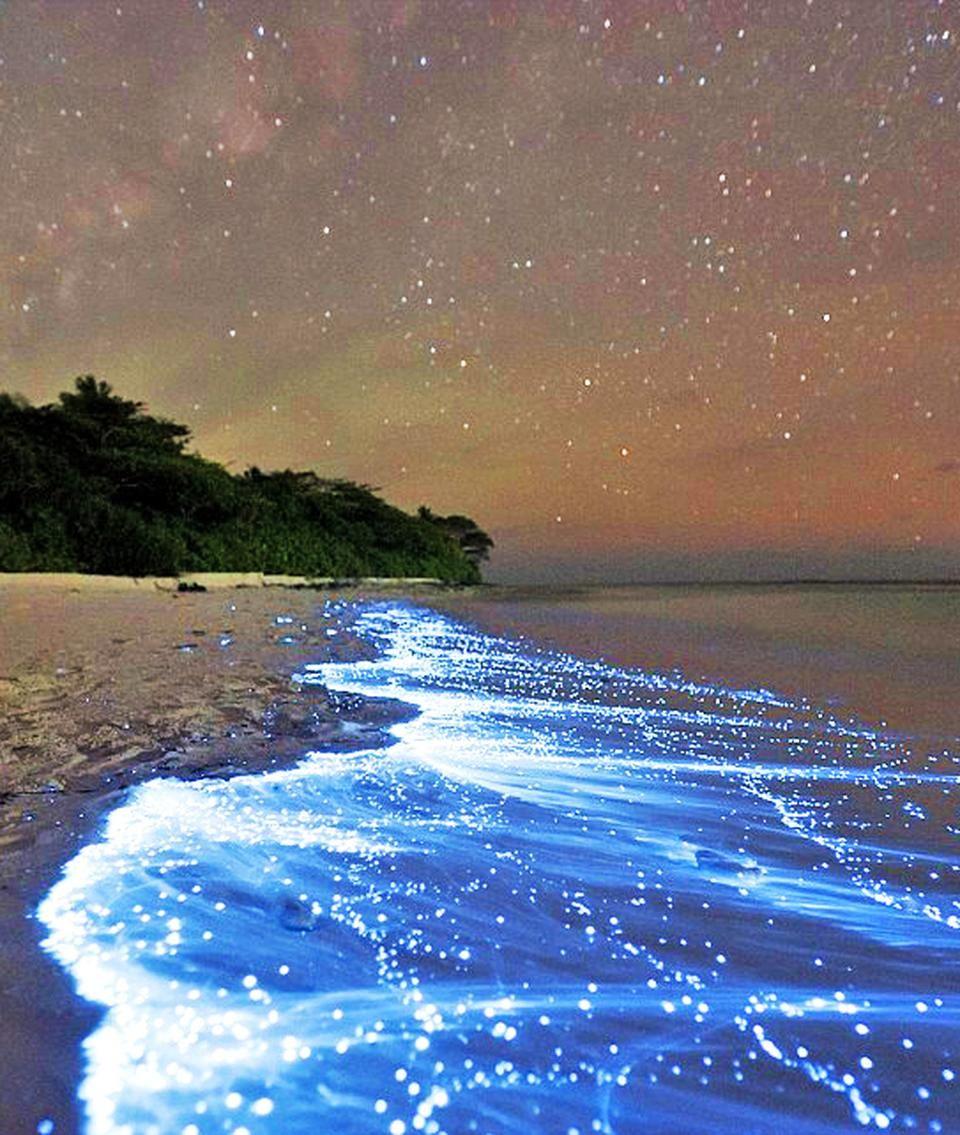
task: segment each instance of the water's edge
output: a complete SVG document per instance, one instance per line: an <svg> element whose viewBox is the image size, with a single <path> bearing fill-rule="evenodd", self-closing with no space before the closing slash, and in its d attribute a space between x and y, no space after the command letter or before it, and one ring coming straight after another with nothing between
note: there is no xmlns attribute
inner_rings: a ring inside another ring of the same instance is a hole
<svg viewBox="0 0 960 1135"><path fill-rule="evenodd" d="M102 838L109 815L125 806L138 785L160 778L189 782L203 777L218 780L296 766L318 741L336 750L389 744L389 721L405 719L404 707L386 707L359 696L350 707L339 705L328 714L322 688L301 688L286 675L264 670L262 700L263 731L259 736L241 737L227 726L227 735L198 738L193 734L171 734L79 789L67 787L35 794L29 815L30 837L11 843L0 857L0 1017L4 1046L4 1082L0 1097L0 1131L33 1135L40 1124L53 1123L56 1135L79 1135L83 1128L81 1104L77 1092L86 1068L83 1044L103 1020L105 1007L77 996L75 979L42 944L49 931L35 913L81 848ZM315 646L307 657L356 657L362 649L346 632L319 651Z"/></svg>
<svg viewBox="0 0 960 1135"><path fill-rule="evenodd" d="M113 1007L86 1045L91 1064L83 1087L92 1135L120 1131L307 1132L327 1109L345 1132L440 1130L448 1108L454 1132L481 1115L491 1131L554 1130L560 1119L581 1131L667 1130L677 1107L708 1099L713 1112L697 1130L840 1130L849 1124L940 1131L935 1087L908 1110L896 1060L888 1078L873 1070L919 1046L901 1030L909 1001L943 1085L953 1082L950 1049L938 1049L956 1028L956 1005L925 986L930 963L956 967L956 862L944 862L946 881L924 867L930 856L897 843L954 781L955 765L916 764L895 740L764 690L733 691L605 666L489 638L427 611L383 603L359 609L358 622L378 653L357 661L308 665L300 676L353 696L398 699L416 706L419 716L390 727L394 746L341 758L320 752L293 769L218 783L148 782L108 818L102 839L82 849L40 907L51 951L71 970L83 995ZM871 851L858 834L875 801L900 793L908 823L877 811ZM552 1039L560 1063L542 1063ZM905 947L920 956L903 971ZM818 926L815 956L805 941ZM138 997L151 1016L145 1032Z"/></svg>

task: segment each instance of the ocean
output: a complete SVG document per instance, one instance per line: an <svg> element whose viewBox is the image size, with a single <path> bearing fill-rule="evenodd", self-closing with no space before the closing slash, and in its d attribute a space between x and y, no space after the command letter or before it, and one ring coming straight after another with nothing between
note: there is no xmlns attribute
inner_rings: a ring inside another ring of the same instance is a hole
<svg viewBox="0 0 960 1135"><path fill-rule="evenodd" d="M295 769L224 780L155 780L137 787L70 863L39 909L49 951L73 976L79 995L108 1009L85 1046L86 1074L80 1088L88 1135L358 1135L546 1133L828 1133L861 1130L960 1132L960 904L958 756L939 702L952 677L929 658L951 657L943 616L929 621L935 648L890 686L892 718L868 661L886 648L863 629L869 620L810 619L756 599L750 650L744 646L743 617L694 638L686 656L656 668L658 612L623 592L586 602L487 604L481 630L466 603L458 614L404 602L329 603L324 613L333 636L345 627L377 652L370 660L321 664L304 660L299 680L366 697L400 699L419 712L392 728L392 746L349 754L311 753ZM683 596L688 626L704 627L703 595ZM935 707L925 717L913 702L926 688Z"/></svg>

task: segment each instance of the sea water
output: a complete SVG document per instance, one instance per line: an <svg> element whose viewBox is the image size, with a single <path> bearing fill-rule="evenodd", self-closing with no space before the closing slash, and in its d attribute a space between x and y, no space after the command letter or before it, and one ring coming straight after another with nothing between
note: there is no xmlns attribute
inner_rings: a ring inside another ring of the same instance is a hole
<svg viewBox="0 0 960 1135"><path fill-rule="evenodd" d="M390 602L329 609L377 651L375 660L306 666L300 679L367 696L402 699L420 712L394 729L392 747L346 755L312 753L294 770L208 781L156 780L138 787L70 864L40 908L48 949L71 972L80 995L108 1009L86 1044L86 1074L80 1089L89 1135L338 1135L428 1133L822 1133L856 1130L960 1132L960 892L957 760L764 689L735 690L594 662L487 634L428 609Z"/></svg>

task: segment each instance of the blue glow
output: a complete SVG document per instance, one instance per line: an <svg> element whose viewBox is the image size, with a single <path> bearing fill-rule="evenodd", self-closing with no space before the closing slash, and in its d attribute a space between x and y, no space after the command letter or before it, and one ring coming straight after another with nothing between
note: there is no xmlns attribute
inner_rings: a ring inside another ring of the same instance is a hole
<svg viewBox="0 0 960 1135"><path fill-rule="evenodd" d="M81 1088L91 1135L269 1135L546 1132L823 1133L857 1129L958 1131L960 916L956 758L917 755L901 741L762 690L734 691L606 666L488 636L422 608L377 604L330 608L379 651L377 661L307 666L300 680L414 703L421 715L395 728L392 748L349 755L312 754L294 770L220 781L153 780L111 815L101 838L76 855L40 908L49 950L71 971L81 995L110 1009L86 1044L87 1074Z"/></svg>

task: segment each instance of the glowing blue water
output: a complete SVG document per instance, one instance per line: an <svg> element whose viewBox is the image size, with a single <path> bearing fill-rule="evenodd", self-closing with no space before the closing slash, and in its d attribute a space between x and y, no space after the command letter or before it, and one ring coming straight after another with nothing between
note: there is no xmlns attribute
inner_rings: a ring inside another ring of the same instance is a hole
<svg viewBox="0 0 960 1135"><path fill-rule="evenodd" d="M303 680L415 703L421 715L394 729L394 747L346 756L314 754L293 771L207 782L153 781L111 815L102 838L79 853L41 907L48 947L73 974L81 995L110 1007L103 1023L87 1042L88 1071L81 1089L91 1135L308 1135L365 1133L834 1132L869 1126L887 1130L960 1131L956 1070L960 1033L960 911L956 763L951 756L915 758L896 740L762 691L736 692L621 670L488 637L426 610L384 604L335 612L380 650L378 661L308 667Z"/></svg>

